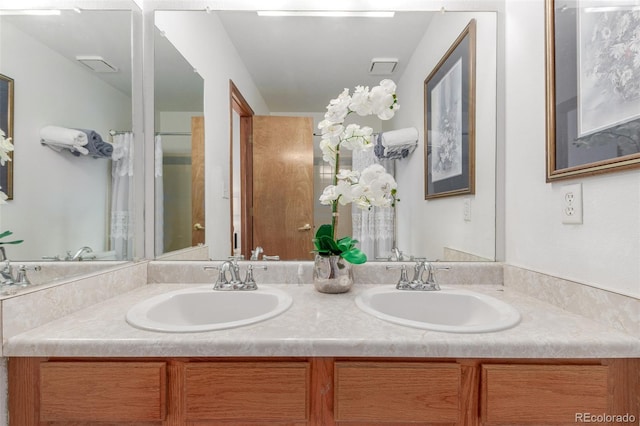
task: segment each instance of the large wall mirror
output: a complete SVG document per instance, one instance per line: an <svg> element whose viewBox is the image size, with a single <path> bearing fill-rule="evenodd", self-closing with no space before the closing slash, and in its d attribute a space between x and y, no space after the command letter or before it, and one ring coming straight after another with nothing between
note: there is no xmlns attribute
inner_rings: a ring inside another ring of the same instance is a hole
<svg viewBox="0 0 640 426"><path fill-rule="evenodd" d="M0 7L0 73L14 79L13 141L14 145L13 199L0 206L0 229L13 231L13 238L24 240L21 244L7 246L7 256L13 261L128 260L134 257L134 221L133 158L125 155L133 154L127 145L115 143L123 136L133 137L134 125L133 113L132 66L135 51L132 35L142 12L132 1L93 2L90 8L78 7L62 2L51 2L50 7L63 9L50 10L18 10ZM127 152L119 152L128 162L115 171L116 162L111 159L119 147ZM74 134L82 128L87 139L79 140ZM55 133L64 129L72 132Z"/></svg>
<svg viewBox="0 0 640 426"><path fill-rule="evenodd" d="M154 151L155 163L154 176L155 198L155 256L175 253L204 243L205 220L204 213L204 108L203 104L204 82L198 72L181 54L160 29L154 28Z"/></svg>
<svg viewBox="0 0 640 426"><path fill-rule="evenodd" d="M184 229L192 230L201 224L205 236L206 258L221 259L238 252L249 258L252 247L238 247L237 222L242 216L236 203L239 191L238 162L242 115L233 112L230 88L236 88L255 116L281 117L308 117L312 122L309 139L316 152L311 157L314 178L314 215L309 222L308 238L310 243L315 228L328 220L321 215L331 209L316 202L326 183L322 181L322 162L317 149L319 139L313 135L329 101L346 88L352 89L357 85L375 86L386 77L397 82L400 111L389 122L357 118L358 124L369 125L377 132L412 127L419 130L419 147L410 157L394 162L400 200L395 216L394 245L406 255L444 260L496 260L496 130L497 16L496 12L414 11L397 12L393 18L335 18L300 16L262 17L252 10L236 11L155 11L154 15L156 30L190 66L184 68L185 81L193 78L195 68L204 86L196 86L191 98L200 100L203 92L204 144L205 223L191 221ZM477 21L476 166L476 194L425 201L423 188L424 172L423 144L424 114L423 85L426 78L472 18ZM397 58L397 65L390 75L372 75L369 69L374 58ZM163 121L156 116L156 132L171 131ZM157 234L156 245L161 238L165 247L155 254L170 252L172 248ZM264 254L281 255L264 241ZM189 119L200 111L189 105L186 111ZM368 258L384 258L392 253L376 253ZM161 79L156 60L156 90ZM272 229L267 237L277 238L279 229ZM304 232L306 223L290 223ZM276 192L281 188L262 184L269 191ZM163 62L162 69L180 61ZM283 208L282 203L270 207L275 211ZM294 155L283 148L279 155ZM164 199L173 197L165 188ZM190 219L195 212L186 213Z"/></svg>

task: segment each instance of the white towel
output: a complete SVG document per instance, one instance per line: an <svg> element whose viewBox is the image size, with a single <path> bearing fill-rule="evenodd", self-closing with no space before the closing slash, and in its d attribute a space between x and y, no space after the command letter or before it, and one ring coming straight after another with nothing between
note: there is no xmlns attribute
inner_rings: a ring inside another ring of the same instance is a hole
<svg viewBox="0 0 640 426"><path fill-rule="evenodd" d="M40 129L40 138L45 141L53 142L59 145L82 146L87 145L88 141L87 135L85 132L78 130L55 126L46 126Z"/></svg>
<svg viewBox="0 0 640 426"><path fill-rule="evenodd" d="M409 128L399 129L382 133L382 145L386 148L392 148L401 146L404 147L408 145L414 145L418 140L418 131L414 126Z"/></svg>
<svg viewBox="0 0 640 426"><path fill-rule="evenodd" d="M73 153L79 153L84 155L88 155L89 151L82 146L70 145L62 143L55 142L47 140L41 140L41 143L46 145L58 152L61 152L63 149L71 151ZM77 155L79 154L74 154Z"/></svg>
<svg viewBox="0 0 640 426"><path fill-rule="evenodd" d="M380 142L384 148L383 157L386 158L396 159L405 158L415 150L418 142L418 130L414 127L410 127L381 133L380 138Z"/></svg>

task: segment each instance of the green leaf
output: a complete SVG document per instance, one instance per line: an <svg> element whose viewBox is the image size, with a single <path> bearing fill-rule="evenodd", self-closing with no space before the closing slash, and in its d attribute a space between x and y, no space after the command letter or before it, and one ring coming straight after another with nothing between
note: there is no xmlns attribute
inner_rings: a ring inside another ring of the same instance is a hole
<svg viewBox="0 0 640 426"><path fill-rule="evenodd" d="M13 241L0 241L0 245L9 244L19 244L23 242L25 240L15 240ZM11 231L5 231L1 233L0 234L0 239L11 235L14 233Z"/></svg>
<svg viewBox="0 0 640 426"><path fill-rule="evenodd" d="M328 224L324 224L320 226L316 232L316 238L319 238L323 236L327 236L333 239L333 229L332 225Z"/></svg>
<svg viewBox="0 0 640 426"><path fill-rule="evenodd" d="M361 264L367 261L366 255L359 249L354 246L359 242L359 241L349 236L338 239L336 242L333 237L333 227L327 223L319 227L313 240L314 245L317 253L321 255L339 255L348 262L355 264Z"/></svg>
<svg viewBox="0 0 640 426"><path fill-rule="evenodd" d="M364 264L367 260L366 254L359 249L355 247L343 253L342 252L341 257L347 261L353 264Z"/></svg>
<svg viewBox="0 0 640 426"><path fill-rule="evenodd" d="M5 242L0 242L0 245L9 244L19 244L23 242L25 240L17 240L13 241Z"/></svg>
<svg viewBox="0 0 640 426"><path fill-rule="evenodd" d="M339 254L343 251L338 247L337 243L330 237L325 235L320 238L319 239L321 248L325 250L327 250L333 254Z"/></svg>

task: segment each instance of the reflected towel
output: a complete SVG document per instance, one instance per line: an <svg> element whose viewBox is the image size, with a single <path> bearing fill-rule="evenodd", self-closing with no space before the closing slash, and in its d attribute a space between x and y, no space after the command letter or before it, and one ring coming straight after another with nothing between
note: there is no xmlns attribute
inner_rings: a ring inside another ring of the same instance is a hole
<svg viewBox="0 0 640 426"><path fill-rule="evenodd" d="M87 134L79 130L55 126L45 126L40 129L40 138L45 141L54 142L59 145L80 146L85 146L88 142Z"/></svg>
<svg viewBox="0 0 640 426"><path fill-rule="evenodd" d="M109 143L105 142L99 134L93 130L85 129L76 129L86 134L88 142L85 147L87 148L88 154L95 158L111 158L113 150L113 146Z"/></svg>
<svg viewBox="0 0 640 426"><path fill-rule="evenodd" d="M85 147L81 146L75 146L57 142L45 140L41 140L41 144L45 145L58 152L60 152L63 150L69 150L73 155L78 156L83 155L87 155L89 152Z"/></svg>
<svg viewBox="0 0 640 426"><path fill-rule="evenodd" d="M374 152L378 158L397 159L405 158L416 149L418 141L418 130L414 127L412 127L380 133Z"/></svg>

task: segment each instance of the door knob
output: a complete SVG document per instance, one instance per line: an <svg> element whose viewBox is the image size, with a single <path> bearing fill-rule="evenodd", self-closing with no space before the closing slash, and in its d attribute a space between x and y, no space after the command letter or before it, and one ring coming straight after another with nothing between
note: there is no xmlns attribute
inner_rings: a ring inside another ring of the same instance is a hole
<svg viewBox="0 0 640 426"><path fill-rule="evenodd" d="M303 226L298 228L298 231L306 231L311 230L311 225L307 223Z"/></svg>
<svg viewBox="0 0 640 426"><path fill-rule="evenodd" d="M203 230L206 228L199 223L197 223L193 225L193 229L196 230Z"/></svg>

